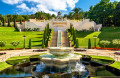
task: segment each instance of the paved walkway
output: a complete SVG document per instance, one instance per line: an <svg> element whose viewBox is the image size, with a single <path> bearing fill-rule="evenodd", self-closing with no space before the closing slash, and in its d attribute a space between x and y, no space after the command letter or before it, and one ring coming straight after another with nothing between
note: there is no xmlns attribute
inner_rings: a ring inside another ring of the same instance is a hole
<svg viewBox="0 0 120 78"><path fill-rule="evenodd" d="M30 55L34 55L42 53L45 53L43 52L33 52L33 49L24 49L26 50L22 49L24 50L12 50L4 51L0 51L1 52L6 52L6 54L5 55L1 55L0 58L0 62L3 62L7 59L14 56L23 56ZM120 55L113 54L117 51L103 50L89 49L86 50L88 51L79 52L75 52L78 53L86 55L91 55L102 56L106 56L111 57L117 61L120 61ZM46 50L45 52L47 52ZM34 50L35 50L35 49L34 48Z"/></svg>
<svg viewBox="0 0 120 78"><path fill-rule="evenodd" d="M0 58L0 62L3 62L7 60L8 58L16 56L21 56L34 55L39 54L44 52L33 52L33 49L23 49L21 50L12 50L4 51L0 51L1 52L5 52L6 54L5 55L1 55ZM34 48L34 50L35 50L35 49Z"/></svg>
<svg viewBox="0 0 120 78"><path fill-rule="evenodd" d="M52 37L50 47L57 47L57 31L54 31Z"/></svg>
<svg viewBox="0 0 120 78"><path fill-rule="evenodd" d="M120 61L120 55L113 54L117 51L106 50L102 50L92 49L87 49L87 51L79 52L75 52L78 53L86 55L90 55L103 56L107 56L112 58L116 60L116 61Z"/></svg>

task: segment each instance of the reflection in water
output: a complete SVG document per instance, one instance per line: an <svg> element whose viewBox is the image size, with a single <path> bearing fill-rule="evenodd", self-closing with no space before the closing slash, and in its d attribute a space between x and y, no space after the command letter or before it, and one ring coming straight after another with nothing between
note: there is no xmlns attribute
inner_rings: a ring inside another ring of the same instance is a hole
<svg viewBox="0 0 120 78"><path fill-rule="evenodd" d="M36 65L36 68L35 72L43 72L43 71L45 67L45 65L42 61L40 64Z"/></svg>
<svg viewBox="0 0 120 78"><path fill-rule="evenodd" d="M86 71L85 65L81 64L83 63L76 62L76 65L71 65L73 64L69 62L67 67L61 68L56 67L53 65L52 67L45 65L42 61L40 64L36 65L35 70L33 70L33 76L37 78L41 78L39 77L46 78L53 78L53 77L57 78L61 77L62 78L86 78L87 77L89 73L87 69ZM55 73L50 73L53 72Z"/></svg>
<svg viewBox="0 0 120 78"><path fill-rule="evenodd" d="M14 66L16 67L12 67L2 71L1 73L0 71L0 77L19 77L32 76L31 71L31 67L30 66L24 67Z"/></svg>
<svg viewBox="0 0 120 78"><path fill-rule="evenodd" d="M49 78L49 76L47 75L43 75L42 78Z"/></svg>
<svg viewBox="0 0 120 78"><path fill-rule="evenodd" d="M69 62L67 67L63 68L60 68L54 67L54 63L52 66L52 67L45 65L45 63L41 62L39 63L34 65L26 66L22 67L18 66L11 67L1 72L0 73L0 77L4 77L8 78L9 77L21 77L32 76L32 75L36 77L37 78L87 78L85 77L89 75L88 74L92 76L104 76L104 75L107 76L111 76L114 74L110 73L108 74L105 72L108 72L105 68L104 66L96 66L86 65L80 62L76 62L76 65L75 62L73 66L72 64L74 63L70 62ZM86 66L87 68L88 70L86 70ZM103 72L105 73L107 74L103 74ZM32 72L30 71L33 70ZM54 62L50 62L52 63ZM87 71L89 70L89 72ZM102 75L101 74L102 71ZM55 73L52 73L53 72Z"/></svg>

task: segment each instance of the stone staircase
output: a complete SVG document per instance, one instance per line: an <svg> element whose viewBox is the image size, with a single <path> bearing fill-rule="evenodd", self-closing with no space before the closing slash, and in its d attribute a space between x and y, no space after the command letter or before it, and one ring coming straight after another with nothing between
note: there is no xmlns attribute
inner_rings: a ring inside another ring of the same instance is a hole
<svg viewBox="0 0 120 78"><path fill-rule="evenodd" d="M52 37L50 47L57 47L57 38L58 32L56 31L54 31Z"/></svg>
<svg viewBox="0 0 120 78"><path fill-rule="evenodd" d="M66 31L62 31L62 47L70 47L69 42L67 36L67 32Z"/></svg>

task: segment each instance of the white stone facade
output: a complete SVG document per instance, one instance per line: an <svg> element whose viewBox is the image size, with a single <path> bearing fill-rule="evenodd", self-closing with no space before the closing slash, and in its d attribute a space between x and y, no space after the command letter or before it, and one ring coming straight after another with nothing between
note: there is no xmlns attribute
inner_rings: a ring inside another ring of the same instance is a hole
<svg viewBox="0 0 120 78"><path fill-rule="evenodd" d="M37 21L34 19L30 19L30 21L29 22L25 22L25 28L40 28L40 31L43 31L46 25L49 23L50 28L51 28L55 31L61 30L64 31L69 28L70 28L70 23L72 23L75 29L79 31L84 30L88 30L93 29L95 32L95 30L98 31L102 28L102 24L96 25L97 24L93 21L88 20L90 19L84 19L83 21L77 22L71 22L68 20L60 20L62 21L58 20L50 20L46 22L46 21L43 22Z"/></svg>

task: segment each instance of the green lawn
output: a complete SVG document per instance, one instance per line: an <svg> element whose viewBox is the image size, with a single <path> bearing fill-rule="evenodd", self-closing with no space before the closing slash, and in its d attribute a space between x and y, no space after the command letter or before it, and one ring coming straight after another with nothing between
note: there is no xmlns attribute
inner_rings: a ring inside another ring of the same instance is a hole
<svg viewBox="0 0 120 78"><path fill-rule="evenodd" d="M12 41L18 41L21 43L16 47L19 48L23 48L24 41L23 37L25 34L26 38L26 42L25 40L26 44L25 42L26 48L28 48L29 40L30 38L32 41L32 46L34 47L35 46L40 47L42 43L41 40L42 42L43 32L44 31L38 31L24 32L19 32L15 31L14 27L0 27L0 38L1 36L0 40L7 42L6 43L6 47L3 47L3 49L10 48L14 48L11 44Z"/></svg>
<svg viewBox="0 0 120 78"><path fill-rule="evenodd" d="M94 43L95 39L94 41L93 37L96 36L98 37L101 32L96 32L86 31L88 32L77 31L76 34L78 40L79 46L83 47L88 46L88 39L92 40L91 41L91 46L94 47ZM96 44L98 44L99 40L99 38L96 39ZM99 45L96 46L99 47Z"/></svg>
<svg viewBox="0 0 120 78"><path fill-rule="evenodd" d="M25 56L21 56L11 57L6 60L6 62L12 65L15 65L26 62L30 62L31 61L28 59L32 58L39 58L41 54L42 56L43 55L47 53L40 53L40 54L34 55L30 56L32 55Z"/></svg>
<svg viewBox="0 0 120 78"><path fill-rule="evenodd" d="M29 59L30 55L28 56L23 56L11 57L6 60L7 63L12 65L16 65L22 63L31 61Z"/></svg>
<svg viewBox="0 0 120 78"><path fill-rule="evenodd" d="M120 27L103 27L100 32L93 32L89 31L85 32L84 30L84 32L80 31L77 31L76 34L78 40L79 46L88 46L88 40L90 37L91 41L91 46L94 47L94 43L95 39L94 41L93 37L95 34L98 38L97 39L97 44L96 42L98 48L99 47L103 47L103 46L99 44L99 41L103 40L107 40L112 41L114 39L120 39ZM110 48L114 48L117 46L112 45L112 43L108 46L106 46Z"/></svg>
<svg viewBox="0 0 120 78"><path fill-rule="evenodd" d="M111 66L115 68L120 69L120 62L116 61L116 62L110 65Z"/></svg>
<svg viewBox="0 0 120 78"><path fill-rule="evenodd" d="M112 41L114 39L120 39L120 27L103 27L101 31L101 33L98 37L101 39L99 40L107 40ZM116 48L116 46L115 46L111 44L108 46L106 47L112 47ZM102 46L101 45L101 47L102 47Z"/></svg>
<svg viewBox="0 0 120 78"><path fill-rule="evenodd" d="M41 54L33 55L31 56L31 55L28 55L28 56L16 56L16 57L11 57L6 60L6 62L0 62L0 71L13 65L16 65L20 63L23 63L23 62L29 62L30 61L29 58L38 58L38 56L46 54L46 53L40 53ZM23 61L23 60L26 60L26 61ZM9 63L9 64L6 64ZM6 63L6 62L8 62ZM10 65L11 64L11 65Z"/></svg>
<svg viewBox="0 0 120 78"><path fill-rule="evenodd" d="M114 62L114 59L110 57L106 56L98 56L90 55L90 57L92 57L94 59L98 59L109 60L113 60Z"/></svg>
<svg viewBox="0 0 120 78"><path fill-rule="evenodd" d="M5 62L0 62L0 71L11 66L12 65L10 65Z"/></svg>
<svg viewBox="0 0 120 78"><path fill-rule="evenodd" d="M105 56L98 56L90 55L91 58L92 56L92 61L95 61L102 64L110 64L115 60L113 58Z"/></svg>

